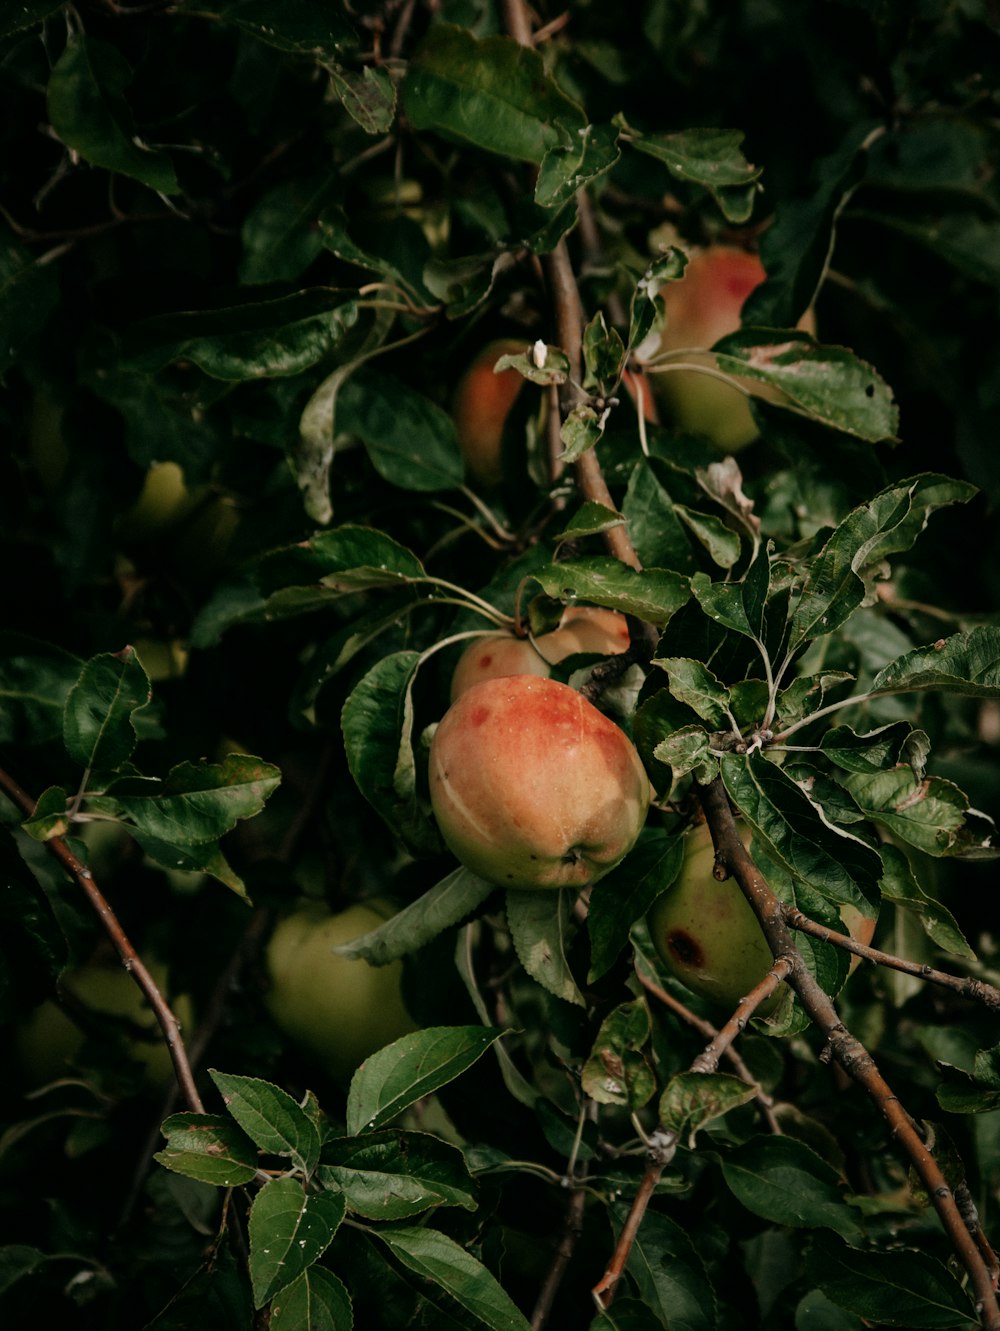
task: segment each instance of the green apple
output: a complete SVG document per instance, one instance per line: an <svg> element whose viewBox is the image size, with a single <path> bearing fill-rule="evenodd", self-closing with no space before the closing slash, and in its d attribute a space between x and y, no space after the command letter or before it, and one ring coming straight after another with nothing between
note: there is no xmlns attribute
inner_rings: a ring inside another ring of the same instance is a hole
<svg viewBox="0 0 1000 1331"><path fill-rule="evenodd" d="M377 967L360 958L351 959L337 954L333 949L376 928L393 913L387 902L377 900L353 905L335 914L322 903L308 902L278 922L269 941L265 957L271 986L265 1000L277 1027L333 1078L347 1079L370 1054L417 1028L404 1004L401 992L402 962L396 961Z"/></svg>
<svg viewBox="0 0 1000 1331"><path fill-rule="evenodd" d="M634 844L645 821L650 795L649 781L635 748L623 731L575 690L548 678L520 674L476 683L454 702L435 731L430 747L429 776L432 807L444 840L460 861L483 879L505 887L532 888L581 887L596 880L620 862Z"/></svg>
<svg viewBox="0 0 1000 1331"><path fill-rule="evenodd" d="M708 823L699 823L687 833L682 867L678 878L657 900L646 917L652 941L666 967L693 992L730 1010L767 974L773 963L772 954L752 908L734 878L720 882L713 877L715 854ZM876 922L852 906L843 905L840 913L847 931L859 942L870 943ZM774 1010L781 998L781 987L755 1010L757 1016L766 1016ZM742 824L739 829L744 845L752 851L752 831Z"/></svg>
<svg viewBox="0 0 1000 1331"><path fill-rule="evenodd" d="M91 963L65 971L59 982L72 1001L64 1006L51 999L39 1005L19 1026L15 1035L16 1058L33 1086L76 1074L75 1065L86 1038L83 1022L74 1021L72 1014L77 1005L98 1016L126 1018L137 1028L135 1037L129 1040L129 1053L144 1067L144 1080L149 1087L162 1086L173 1074L173 1063L154 1013L132 975L123 966ZM187 1034L195 1022L191 996L183 994L171 999L172 1010ZM167 966L154 960L146 964L160 991L169 994Z"/></svg>

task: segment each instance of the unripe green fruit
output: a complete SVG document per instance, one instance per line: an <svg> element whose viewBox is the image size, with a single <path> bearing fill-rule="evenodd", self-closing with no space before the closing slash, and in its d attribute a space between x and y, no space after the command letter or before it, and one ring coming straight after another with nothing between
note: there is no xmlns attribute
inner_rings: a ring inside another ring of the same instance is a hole
<svg viewBox="0 0 1000 1331"><path fill-rule="evenodd" d="M460 861L481 877L500 886L523 888L583 887L614 868L633 846L644 823L650 796L649 782L635 748L624 732L576 691L551 679L522 675L489 680L472 686L453 704L437 727L430 748L429 775L432 806L443 838Z"/></svg>
<svg viewBox="0 0 1000 1331"><path fill-rule="evenodd" d="M377 967L361 958L346 958L332 950L380 926L393 912L386 902L357 903L334 915L322 903L308 903L277 923L265 953L271 987L265 1002L277 1026L333 1078L346 1079L371 1054L416 1028L404 1005L401 992L402 962L396 961Z"/></svg>
<svg viewBox="0 0 1000 1331"><path fill-rule="evenodd" d="M630 643L629 629L624 615L612 610L586 606L574 606L565 609L558 628L531 641L508 633L492 634L472 642L459 659L452 678L451 695L452 702L473 685L489 679L518 675L550 676L552 666L575 654L615 655L625 651Z"/></svg>
<svg viewBox="0 0 1000 1331"><path fill-rule="evenodd" d="M677 880L656 900L647 917L651 939L663 963L689 990L730 1010L768 974L774 959L755 915L734 878L720 882L713 877L715 853L708 825L701 822L687 834L682 867ZM845 928L859 942L870 943L876 922L848 904L839 908ZM767 1016L779 1004L784 986L779 986L775 993L756 1009L755 1016ZM744 844L751 851L752 830L742 824L738 827Z"/></svg>

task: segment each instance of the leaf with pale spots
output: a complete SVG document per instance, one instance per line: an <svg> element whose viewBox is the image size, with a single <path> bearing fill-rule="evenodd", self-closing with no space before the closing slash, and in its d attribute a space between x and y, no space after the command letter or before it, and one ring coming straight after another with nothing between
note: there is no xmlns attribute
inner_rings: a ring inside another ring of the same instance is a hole
<svg viewBox="0 0 1000 1331"><path fill-rule="evenodd" d="M306 1193L300 1179L280 1177L265 1184L254 1200L249 1217L250 1258L249 1265L255 1307L260 1308L298 1277L319 1258L329 1245L347 1212L344 1196L330 1192Z"/></svg>

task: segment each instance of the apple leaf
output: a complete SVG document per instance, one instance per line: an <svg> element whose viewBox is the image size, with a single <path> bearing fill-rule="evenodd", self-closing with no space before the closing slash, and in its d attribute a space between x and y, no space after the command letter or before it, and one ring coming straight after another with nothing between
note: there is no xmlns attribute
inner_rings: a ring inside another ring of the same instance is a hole
<svg viewBox="0 0 1000 1331"><path fill-rule="evenodd" d="M624 1105L633 1113L648 1103L656 1091L656 1078L643 1050L651 1035L651 1021L648 1007L643 999L639 998L614 1009L603 1021L592 1049L582 1069L581 1084L583 1092L598 1103Z"/></svg>
<svg viewBox="0 0 1000 1331"><path fill-rule="evenodd" d="M788 1136L758 1137L752 1138L721 1156L722 1175L733 1194L752 1213L781 1225L799 1228L830 1228L850 1241L859 1241L863 1236L858 1213L845 1204L843 1191L837 1171L803 1142Z"/></svg>
<svg viewBox="0 0 1000 1331"><path fill-rule="evenodd" d="M452 872L432 888L373 930L335 948L338 954L352 959L360 957L375 965L383 965L417 950L446 929L458 923L473 912L495 890L494 885L480 878L463 866Z"/></svg>
<svg viewBox="0 0 1000 1331"><path fill-rule="evenodd" d="M272 1299L268 1324L269 1331L352 1331L354 1324L352 1303L347 1289L338 1277L324 1267L314 1264L277 1292Z"/></svg>
<svg viewBox="0 0 1000 1331"><path fill-rule="evenodd" d="M700 185L709 192L726 218L732 223L742 223L749 219L762 170L746 161L740 149L745 135L739 130L715 128L693 128L674 133L641 135L628 128L626 139L635 149L662 162L675 178Z"/></svg>
<svg viewBox="0 0 1000 1331"><path fill-rule="evenodd" d="M656 830L643 832L637 844L622 863L605 875L593 886L587 919L591 948L591 964L588 980L593 983L610 969L628 942L629 932L634 921L645 915L655 900L675 880L683 860L683 838Z"/></svg>
<svg viewBox="0 0 1000 1331"><path fill-rule="evenodd" d="M662 287L668 282L682 279L688 260L686 252L678 247L669 247L665 252L652 261L638 279L631 298L628 343L629 350L642 349L648 355L644 344L647 338L654 336L662 325L663 315L663 302L659 298Z"/></svg>
<svg viewBox="0 0 1000 1331"><path fill-rule="evenodd" d="M624 515L600 503L588 501L581 506L559 534L558 541L575 540L585 536L598 534L624 524L625 520Z"/></svg>
<svg viewBox="0 0 1000 1331"><path fill-rule="evenodd" d="M553 995L570 1003L585 1006L585 1001L573 977L566 955L567 946L573 923L573 903L577 895L575 890L561 889L540 891L509 889L506 894L506 916L516 954L527 973Z"/></svg>
<svg viewBox="0 0 1000 1331"><path fill-rule="evenodd" d="M583 403L572 408L560 427L560 438L564 446L559 456L560 460L566 463L573 462L599 443L603 434L604 420L589 404Z"/></svg>
<svg viewBox="0 0 1000 1331"><path fill-rule="evenodd" d="M682 1331L715 1331L719 1324L716 1296L704 1262L689 1233L665 1214L650 1208L644 1215L642 1224L629 1253L626 1269L634 1281L644 1305L656 1315L660 1325ZM619 1233L628 1215L628 1206L620 1202L608 1208Z"/></svg>
<svg viewBox="0 0 1000 1331"><path fill-rule="evenodd" d="M318 1179L326 1187L330 1181L345 1195L348 1210L371 1220L388 1221L407 1219L433 1207L457 1206L469 1211L476 1210L475 1186L462 1154L457 1148L426 1133L385 1130L359 1136L334 1138L324 1143Z"/></svg>
<svg viewBox="0 0 1000 1331"><path fill-rule="evenodd" d="M359 72L331 62L327 67L333 89L350 116L367 133L374 135L389 133L395 117L396 101L395 85L387 70L367 65Z"/></svg>
<svg viewBox="0 0 1000 1331"><path fill-rule="evenodd" d="M592 556L553 564L535 571L533 575L548 595L570 601L577 599L637 616L657 625L665 624L672 614L689 599L689 580L674 571L652 568L639 572L610 557Z"/></svg>
<svg viewBox="0 0 1000 1331"><path fill-rule="evenodd" d="M913 763L917 776L921 778L930 747L927 734L906 721L897 721L862 735L847 726L838 726L824 733L820 741L820 748L837 767L849 772L871 774L894 766L901 761Z"/></svg>
<svg viewBox="0 0 1000 1331"><path fill-rule="evenodd" d="M344 1196L329 1192L307 1193L299 1180L292 1178L277 1178L266 1183L254 1199L249 1218L250 1259L249 1264L255 1307L260 1308L298 1277L320 1257L332 1240L346 1212Z"/></svg>
<svg viewBox="0 0 1000 1331"><path fill-rule="evenodd" d="M389 1247L395 1257L411 1271L432 1281L454 1298L465 1310L494 1331L530 1331L529 1324L488 1268L447 1235L431 1229L410 1227L398 1228L387 1227L371 1231Z"/></svg>
<svg viewBox="0 0 1000 1331"><path fill-rule="evenodd" d="M67 962L67 943L56 913L19 851L17 843L11 831L5 827L0 830L0 879L3 883L3 891L0 895L0 1021L6 1023L50 994L53 982Z"/></svg>
<svg viewBox="0 0 1000 1331"><path fill-rule="evenodd" d="M444 409L416 390L389 375L370 369L359 369L340 389L337 413L337 431L361 439L373 464L383 478L402 489L421 492L458 488L464 481L464 467L452 418Z"/></svg>
<svg viewBox="0 0 1000 1331"><path fill-rule="evenodd" d="M369 1057L353 1075L348 1094L346 1120L348 1132L353 1135L374 1130L391 1121L417 1100L455 1079L478 1059L504 1032L501 1028L470 1026L429 1027L404 1036Z"/></svg>
<svg viewBox="0 0 1000 1331"><path fill-rule="evenodd" d="M231 889L239 896L249 901L245 882L230 864L218 843L213 841L192 846L181 847L164 842L136 827L129 826L127 830L149 858L165 868L207 874Z"/></svg>
<svg viewBox="0 0 1000 1331"><path fill-rule="evenodd" d="M153 1156L165 1168L202 1182L221 1187L237 1187L252 1181L257 1175L257 1150L253 1142L231 1119L224 1116L184 1112L172 1115L163 1122L161 1129L168 1144Z"/></svg>
<svg viewBox="0 0 1000 1331"><path fill-rule="evenodd" d="M691 533L717 566L726 570L732 568L739 558L742 546L741 538L714 515L702 513L675 502L672 510L674 515Z"/></svg>
<svg viewBox="0 0 1000 1331"><path fill-rule="evenodd" d="M873 680L871 694L881 694L931 690L975 697L1000 697L1000 628L994 625L981 625L905 654L882 669Z"/></svg>
<svg viewBox="0 0 1000 1331"><path fill-rule="evenodd" d="M920 779L910 764L902 763L888 771L856 772L844 778L844 785L866 816L884 826L905 842L935 856L947 855L960 848L959 833L965 822L969 801L959 787L941 777L931 776Z"/></svg>
<svg viewBox="0 0 1000 1331"><path fill-rule="evenodd" d="M668 674L668 689L674 697L688 706L711 727L718 729L727 726L730 703L729 690L699 661L677 657L653 658L653 663Z"/></svg>
<svg viewBox="0 0 1000 1331"><path fill-rule="evenodd" d="M872 1252L833 1242L824 1236L822 1241L817 1240L808 1253L805 1274L806 1281L818 1288L835 1304L859 1315L869 1324L912 1331L945 1331L950 1328L971 1328L979 1323L969 1295L948 1268L924 1250L900 1250Z"/></svg>
<svg viewBox="0 0 1000 1331"><path fill-rule="evenodd" d="M84 661L54 645L35 640L20 634L0 632L0 742L7 744L41 744L62 736L65 705L70 692L79 679Z"/></svg>
<svg viewBox="0 0 1000 1331"><path fill-rule="evenodd" d="M586 130L587 124L580 107L562 92L548 76L540 53L507 37L492 37L479 41L465 28L441 22L434 25L411 59L403 85L404 108L413 130L435 130L446 138L537 165L572 134Z"/></svg>
<svg viewBox="0 0 1000 1331"><path fill-rule="evenodd" d="M579 190L614 167L621 156L617 141L618 132L612 125L590 125L578 130L575 135L566 132L564 142L549 149L541 161L534 192L535 202L544 208L557 207L573 201Z"/></svg>
<svg viewBox="0 0 1000 1331"><path fill-rule="evenodd" d="M133 648L125 646L120 653L98 655L88 661L67 698L64 715L63 736L66 750L74 760L87 769L112 771L122 766L131 755L138 740L132 714L150 702L152 694L149 678Z"/></svg>
<svg viewBox="0 0 1000 1331"><path fill-rule="evenodd" d="M339 51L357 45L357 36L345 17L341 4L333 5L326 0L221 0L214 9L220 18L243 29L248 34L281 51L330 59Z"/></svg>
<svg viewBox="0 0 1000 1331"><path fill-rule="evenodd" d="M222 1073L210 1068L210 1076L222 1096L229 1113L260 1149L266 1153L289 1157L307 1176L311 1174L319 1158L320 1140L317 1128L304 1109L286 1091L262 1079Z"/></svg>
<svg viewBox="0 0 1000 1331"><path fill-rule="evenodd" d="M712 1073L682 1072L671 1078L660 1098L658 1112L658 1125L662 1130L675 1133L680 1141L686 1141L689 1148L693 1148L696 1134L705 1124L754 1098L756 1094L755 1088L739 1078L725 1074Z"/></svg>
<svg viewBox="0 0 1000 1331"><path fill-rule="evenodd" d="M880 885L883 898L916 915L927 936L945 952L974 962L976 956L951 913L940 901L924 892L903 851L892 843L885 843L880 851L884 866L884 874Z"/></svg>
<svg viewBox="0 0 1000 1331"><path fill-rule="evenodd" d="M696 772L698 781L702 784L708 784L718 772L718 760L711 750L712 743L710 735L702 726L691 725L678 729L656 744L653 751L655 759L670 770L670 790L682 778L691 772Z"/></svg>

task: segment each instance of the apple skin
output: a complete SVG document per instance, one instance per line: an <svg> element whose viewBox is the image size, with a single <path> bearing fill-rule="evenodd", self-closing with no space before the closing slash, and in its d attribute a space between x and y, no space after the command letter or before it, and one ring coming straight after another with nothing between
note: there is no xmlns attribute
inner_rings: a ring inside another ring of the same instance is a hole
<svg viewBox="0 0 1000 1331"><path fill-rule="evenodd" d="M524 377L513 368L494 373L495 362L503 355L524 353L529 343L508 338L494 340L484 346L463 374L456 388L452 404L452 415L468 478L475 485L485 489L496 488L503 480L502 452L504 427L507 417L525 382Z"/></svg>
<svg viewBox="0 0 1000 1331"><path fill-rule="evenodd" d="M760 258L734 246L714 245L691 251L683 279L666 285L662 292L666 319L659 349L661 353L689 348L706 349L740 328L740 311L748 295L767 277ZM701 371L670 370L654 375L657 393L669 407L676 426L707 437L718 449L735 454L755 439L759 432L746 397L739 390ZM756 396L772 401L781 396L762 384L746 382ZM809 310L797 326L815 336L815 319ZM691 362L713 366L713 358L705 353L684 358Z"/></svg>
<svg viewBox="0 0 1000 1331"><path fill-rule="evenodd" d="M615 611L597 607L573 606L564 611L557 629L531 640L508 633L492 634L475 640L465 649L456 666L451 683L451 702L455 701L472 686L488 679L520 675L550 676L552 666L575 654L615 655L624 652L631 645L626 617Z"/></svg>
<svg viewBox="0 0 1000 1331"><path fill-rule="evenodd" d="M353 904L339 913L331 913L323 903L309 902L278 922L267 945L266 962L271 985L265 1001L276 1026L334 1079L345 1081L370 1054L417 1028L404 1005L401 993L402 961L376 967L361 958L340 957L333 949L379 927L393 912L389 904L379 900Z"/></svg>
<svg viewBox="0 0 1000 1331"><path fill-rule="evenodd" d="M755 915L734 878L720 882L713 877L715 853L708 825L702 821L687 834L683 864L676 882L656 900L647 917L651 938L659 956L669 970L693 992L731 1011L770 970L774 959ZM846 928L857 941L869 944L877 922L846 903L839 909ZM784 985L756 1009L755 1016L766 1017L779 1005ZM747 850L751 850L752 830L740 825L740 835ZM852 972L859 959L855 956L850 964Z"/></svg>
<svg viewBox="0 0 1000 1331"><path fill-rule="evenodd" d="M519 675L488 680L470 687L449 709L435 731L430 750L429 775L432 806L444 840L461 862L479 876L500 886L529 889L566 887L581 888L611 870L633 846L645 821L650 795L649 782L637 752L623 731L572 688L547 678Z"/></svg>
<svg viewBox="0 0 1000 1331"><path fill-rule="evenodd" d="M76 1001L97 1014L127 1018L150 1036L129 1040L129 1052L144 1067L144 1082L151 1088L162 1087L173 1075L173 1063L153 1012L135 981L123 966L90 963L64 972L60 982ZM86 1039L84 1031L57 1001L47 1000L33 1011L18 1028L15 1039L19 1062L34 1086L76 1074L74 1065ZM172 1009L184 1032L189 1034L194 1022L193 1004L189 995L182 994L170 1000ZM169 991L167 967L160 961L147 962L148 970L162 993Z"/></svg>

